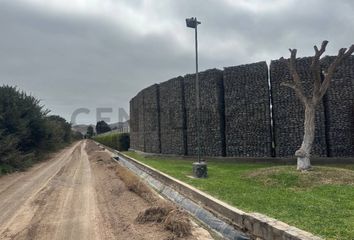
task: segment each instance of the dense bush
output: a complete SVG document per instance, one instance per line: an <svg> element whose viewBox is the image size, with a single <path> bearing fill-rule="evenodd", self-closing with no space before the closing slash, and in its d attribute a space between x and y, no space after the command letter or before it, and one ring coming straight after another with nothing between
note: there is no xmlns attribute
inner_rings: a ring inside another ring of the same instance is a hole
<svg viewBox="0 0 354 240"><path fill-rule="evenodd" d="M129 149L130 145L130 138L129 133L107 133L109 134L99 135L95 136L93 139L107 146L117 150L120 151L126 151Z"/></svg>
<svg viewBox="0 0 354 240"><path fill-rule="evenodd" d="M96 133L99 134L100 134L111 131L111 129L109 125L104 121L98 121L96 125Z"/></svg>
<svg viewBox="0 0 354 240"><path fill-rule="evenodd" d="M94 135L94 131L92 126L90 126L92 125L88 126L86 136L86 138L92 138Z"/></svg>
<svg viewBox="0 0 354 240"><path fill-rule="evenodd" d="M42 147L42 149L49 150L54 150L61 147L66 144L71 142L72 138L72 136L71 125L64 119L59 116L56 116L52 115L54 116L49 116L45 118L45 131L46 133L45 142Z"/></svg>
<svg viewBox="0 0 354 240"><path fill-rule="evenodd" d="M17 169L23 169L29 166L34 162L39 160L43 153L57 149L71 142L72 136L71 125L64 119L58 116L46 116L50 112L45 109L38 99L23 92L14 87L4 85L0 87L0 174L4 172L10 172Z"/></svg>
<svg viewBox="0 0 354 240"><path fill-rule="evenodd" d="M117 150L122 151L127 151L130 147L130 137L129 133L121 133L118 138L118 141Z"/></svg>

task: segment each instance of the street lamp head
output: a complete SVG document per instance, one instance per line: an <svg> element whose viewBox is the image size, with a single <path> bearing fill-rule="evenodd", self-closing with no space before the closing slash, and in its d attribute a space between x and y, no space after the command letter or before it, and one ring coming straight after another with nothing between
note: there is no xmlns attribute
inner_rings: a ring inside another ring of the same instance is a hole
<svg viewBox="0 0 354 240"><path fill-rule="evenodd" d="M197 18L195 17L190 17L192 18L187 18L186 21L186 26L190 28L196 28L198 24L201 24L201 22L197 21Z"/></svg>

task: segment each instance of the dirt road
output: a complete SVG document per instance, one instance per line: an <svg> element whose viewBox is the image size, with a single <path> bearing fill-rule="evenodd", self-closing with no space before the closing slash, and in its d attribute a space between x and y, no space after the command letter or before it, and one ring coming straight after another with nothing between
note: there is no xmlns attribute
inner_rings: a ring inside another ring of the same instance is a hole
<svg viewBox="0 0 354 240"><path fill-rule="evenodd" d="M9 175L0 178L0 239L66 239L150 239L171 239L171 233L158 224L137 224L134 220L138 213L149 206L147 202L134 193L128 190L125 185L116 175L114 169L114 162L112 162L108 153L101 151L93 142L81 141L59 152L48 161L37 165L26 172ZM195 227L195 232L199 230L199 237L191 236L186 239L210 239L210 235L199 227Z"/></svg>

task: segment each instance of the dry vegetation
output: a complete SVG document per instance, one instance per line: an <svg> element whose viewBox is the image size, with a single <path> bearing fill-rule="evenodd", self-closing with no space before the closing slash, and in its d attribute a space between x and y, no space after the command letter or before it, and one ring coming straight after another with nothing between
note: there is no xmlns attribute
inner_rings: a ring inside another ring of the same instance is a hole
<svg viewBox="0 0 354 240"><path fill-rule="evenodd" d="M161 223L163 224L164 228L170 231L177 237L184 237L190 235L192 230L191 223L189 219L188 214L171 203L161 198L146 185L142 181L142 180L127 169L123 167L118 165L116 168L116 173L126 185L129 190L135 193L150 203L153 203L153 206L146 209L138 214L136 221L141 224L148 223L148 222Z"/></svg>
<svg viewBox="0 0 354 240"><path fill-rule="evenodd" d="M172 231L176 236L181 237L188 236L191 232L191 225L188 217L185 212L180 210L181 209L175 209L169 212L169 213L164 220L163 224L164 224L165 229Z"/></svg>
<svg viewBox="0 0 354 240"><path fill-rule="evenodd" d="M174 208L171 206L173 205L162 205L158 206L155 206L148 208L143 211L139 213L136 219L137 222L140 223L155 222L159 223L163 222L166 218L166 217Z"/></svg>
<svg viewBox="0 0 354 240"><path fill-rule="evenodd" d="M147 186L143 183L141 179L135 175L130 171L126 168L119 165L117 165L116 168L116 172L119 177L126 185L129 190L135 193L150 203L155 203L162 200L161 199L161 198Z"/></svg>

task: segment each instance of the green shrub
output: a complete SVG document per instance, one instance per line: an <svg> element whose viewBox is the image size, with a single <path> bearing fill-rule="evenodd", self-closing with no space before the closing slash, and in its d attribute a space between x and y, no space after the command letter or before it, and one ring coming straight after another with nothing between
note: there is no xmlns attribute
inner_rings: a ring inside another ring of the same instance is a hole
<svg viewBox="0 0 354 240"><path fill-rule="evenodd" d="M118 133L114 132L116 133L111 133L100 135L93 137L94 140L98 142L111 148L115 149L119 151L126 151L129 149L130 145L130 137L129 133Z"/></svg>
<svg viewBox="0 0 354 240"><path fill-rule="evenodd" d="M10 173L14 171L14 168L12 166L5 164L1 165L0 166L0 176L4 174L6 174Z"/></svg>
<svg viewBox="0 0 354 240"><path fill-rule="evenodd" d="M129 133L123 133L119 135L118 141L117 150L122 151L127 151L130 147L130 137Z"/></svg>
<svg viewBox="0 0 354 240"><path fill-rule="evenodd" d="M71 142L72 133L70 124L64 119L58 116L46 116L50 112L45 109L38 99L23 92L14 87L4 85L0 87L0 170L1 173L6 173L15 170L22 170L30 166L35 162L41 159L43 153L55 150Z"/></svg>

